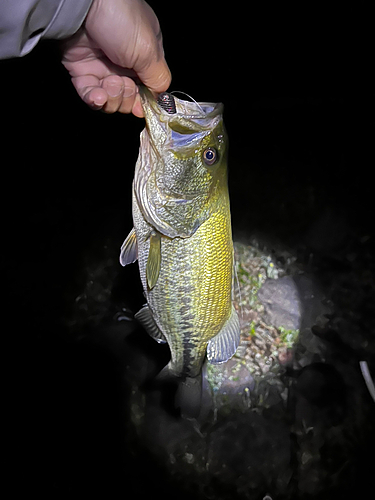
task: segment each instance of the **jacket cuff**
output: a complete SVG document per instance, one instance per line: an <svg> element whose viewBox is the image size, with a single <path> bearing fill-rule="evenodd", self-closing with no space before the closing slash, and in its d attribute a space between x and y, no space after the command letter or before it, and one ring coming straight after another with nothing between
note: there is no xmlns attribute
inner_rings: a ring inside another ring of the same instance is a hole
<svg viewBox="0 0 375 500"><path fill-rule="evenodd" d="M62 39L73 35L81 26L92 4L93 0L62 0L53 18L42 35L42 38L51 39Z"/></svg>
<svg viewBox="0 0 375 500"><path fill-rule="evenodd" d="M61 39L73 35L81 26L91 6L93 0L0 0L0 34L1 38L0 51L0 59L23 56L29 53L42 38Z"/></svg>

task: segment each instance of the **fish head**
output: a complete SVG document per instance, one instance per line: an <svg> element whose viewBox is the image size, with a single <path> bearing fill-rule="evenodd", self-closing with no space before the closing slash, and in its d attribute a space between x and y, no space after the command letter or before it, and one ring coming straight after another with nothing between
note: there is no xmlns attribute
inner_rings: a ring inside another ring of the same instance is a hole
<svg viewBox="0 0 375 500"><path fill-rule="evenodd" d="M147 126L141 135L140 153L137 164L134 185L137 201L146 220L161 233L170 237L190 237L204 221L208 219L227 192L227 137L222 116L223 104L188 102L165 92L156 99L147 88L141 88L140 93Z"/></svg>

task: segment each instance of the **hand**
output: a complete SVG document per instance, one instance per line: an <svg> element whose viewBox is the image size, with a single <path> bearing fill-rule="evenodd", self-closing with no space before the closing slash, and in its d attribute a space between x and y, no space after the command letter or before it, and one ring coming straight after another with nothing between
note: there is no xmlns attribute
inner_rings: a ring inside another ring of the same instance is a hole
<svg viewBox="0 0 375 500"><path fill-rule="evenodd" d="M72 78L72 82L81 98L93 109L100 109L108 113L118 112L127 113L132 112L135 116L142 117L143 113L137 87L132 77L136 77L153 92L158 93L168 90L171 79L171 75L164 57L161 32L158 20L150 6L144 0L94 0L83 25L74 36L63 42L63 56L62 61Z"/></svg>

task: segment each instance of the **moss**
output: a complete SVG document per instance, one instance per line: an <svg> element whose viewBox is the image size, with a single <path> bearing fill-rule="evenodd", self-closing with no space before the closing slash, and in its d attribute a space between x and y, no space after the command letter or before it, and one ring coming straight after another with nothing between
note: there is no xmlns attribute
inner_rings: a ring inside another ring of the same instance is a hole
<svg viewBox="0 0 375 500"><path fill-rule="evenodd" d="M293 347L294 344L297 339L299 334L299 330L297 328L296 330L286 329L282 327L280 327L277 329L280 334L280 338L281 344L289 348Z"/></svg>
<svg viewBox="0 0 375 500"><path fill-rule="evenodd" d="M249 331L249 335L252 337L256 335L256 327L257 325L255 321L253 321L255 320L251 321Z"/></svg>

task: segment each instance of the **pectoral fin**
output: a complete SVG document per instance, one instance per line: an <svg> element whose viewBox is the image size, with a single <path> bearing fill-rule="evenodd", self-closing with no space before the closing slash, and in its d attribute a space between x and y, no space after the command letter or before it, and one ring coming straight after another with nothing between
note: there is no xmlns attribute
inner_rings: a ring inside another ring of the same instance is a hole
<svg viewBox="0 0 375 500"><path fill-rule="evenodd" d="M121 247L120 258L120 262L122 266L125 266L136 261L138 257L138 248L136 236L134 228L133 228L123 243Z"/></svg>
<svg viewBox="0 0 375 500"><path fill-rule="evenodd" d="M150 336L159 343L166 343L166 340L163 334L157 325L154 319L151 311L147 304L135 314L135 318L140 322Z"/></svg>
<svg viewBox="0 0 375 500"><path fill-rule="evenodd" d="M150 246L148 258L146 268L146 274L148 286L150 290L154 287L158 279L160 271L161 263L161 237L160 232L152 231L150 238Z"/></svg>
<svg viewBox="0 0 375 500"><path fill-rule="evenodd" d="M232 309L231 315L219 333L209 341L207 348L207 355L208 361L212 364L219 364L228 361L235 353L240 341L240 327L238 315L233 306Z"/></svg>

